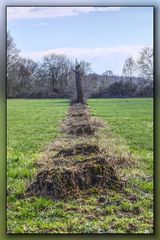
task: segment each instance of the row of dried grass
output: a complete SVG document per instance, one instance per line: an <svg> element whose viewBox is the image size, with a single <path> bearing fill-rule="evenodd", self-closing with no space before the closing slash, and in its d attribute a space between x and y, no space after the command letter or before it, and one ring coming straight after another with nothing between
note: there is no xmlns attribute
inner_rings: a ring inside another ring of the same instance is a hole
<svg viewBox="0 0 160 240"><path fill-rule="evenodd" d="M135 162L133 157L130 153L121 139L117 139L112 136L109 129L105 130L103 122L98 119L91 117L89 108L85 105L75 104L69 109L67 117L62 125L63 133L63 138L62 136L51 144L49 145L38 164L41 168L34 182L28 187L27 192L28 195L32 195L49 196L53 198L61 198L79 191L93 187L110 188L121 190L124 188L124 182L120 176L120 170L126 167L131 167Z"/></svg>
<svg viewBox="0 0 160 240"><path fill-rule="evenodd" d="M66 134L77 135L75 136L90 135L94 135L97 130L101 127L103 127L103 126L102 122L97 119L92 118L91 116L89 107L85 105L81 104L75 104L69 109L67 117L62 124L61 128L62 132L65 132Z"/></svg>
<svg viewBox="0 0 160 240"><path fill-rule="evenodd" d="M71 194L76 194L74 193L79 191L94 187L109 188L120 190L124 190L125 182L120 179L117 174L115 170L108 160L101 157L97 156L82 163L75 163L67 168L53 168L46 170L41 171L37 176L35 182L32 183L27 190L28 195L49 196L53 198L63 198Z"/></svg>

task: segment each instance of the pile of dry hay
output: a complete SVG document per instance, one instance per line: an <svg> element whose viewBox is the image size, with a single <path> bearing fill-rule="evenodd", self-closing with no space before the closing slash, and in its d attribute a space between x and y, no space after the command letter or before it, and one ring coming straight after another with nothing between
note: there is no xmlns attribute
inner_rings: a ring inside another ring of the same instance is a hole
<svg viewBox="0 0 160 240"><path fill-rule="evenodd" d="M74 146L62 149L55 155L53 156L52 161L50 168L45 168L38 173L34 182L28 187L27 192L28 195L49 196L56 199L65 197L72 194L79 193L80 191L94 187L109 188L113 188L117 190L121 190L124 189L125 183L118 175L113 164L112 163L112 159L104 156L98 145L92 144L81 143ZM90 116L89 108L85 105L75 104L70 108L68 113L67 118L63 124L63 130L69 134L77 135L77 137L82 135L94 135L95 131L100 127L102 127L102 124L94 124L94 120Z"/></svg>
<svg viewBox="0 0 160 240"><path fill-rule="evenodd" d="M79 136L82 135L93 135L96 131L98 128L103 127L103 125L100 121L96 121L96 119L92 118L88 106L83 104L75 104L70 107L67 117L63 123L62 126L62 131L68 134L71 134Z"/></svg>
<svg viewBox="0 0 160 240"><path fill-rule="evenodd" d="M74 194L77 192L93 187L112 188L120 190L124 188L124 182L120 180L115 171L107 159L98 156L83 162L77 162L69 167L56 167L49 169L41 171L37 176L35 182L30 185L27 191L35 195L46 196L50 196L54 198L62 198L68 196L66 195Z"/></svg>

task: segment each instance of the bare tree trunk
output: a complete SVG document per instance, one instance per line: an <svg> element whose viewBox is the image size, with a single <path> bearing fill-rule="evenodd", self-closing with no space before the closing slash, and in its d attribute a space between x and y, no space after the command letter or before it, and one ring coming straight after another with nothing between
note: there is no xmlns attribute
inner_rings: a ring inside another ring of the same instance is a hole
<svg viewBox="0 0 160 240"><path fill-rule="evenodd" d="M80 70L80 66L79 63L76 67L75 71L76 83L77 98L76 101L77 103L81 103L84 104L84 100L82 86L82 78L81 80L82 75Z"/></svg>

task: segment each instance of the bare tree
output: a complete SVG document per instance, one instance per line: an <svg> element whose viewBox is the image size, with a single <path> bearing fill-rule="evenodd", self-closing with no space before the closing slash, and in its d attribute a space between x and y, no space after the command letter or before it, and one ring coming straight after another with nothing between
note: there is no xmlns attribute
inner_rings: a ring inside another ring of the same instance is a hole
<svg viewBox="0 0 160 240"><path fill-rule="evenodd" d="M44 78L48 80L50 86L53 92L61 91L65 91L66 86L67 87L69 75L70 73L70 62L68 58L64 55L57 55L53 53L52 54L45 56L43 60L42 69Z"/></svg>
<svg viewBox="0 0 160 240"><path fill-rule="evenodd" d="M140 53L140 57L137 63L139 72L140 72L140 76L146 79L147 80L153 80L153 50L151 48L147 47L145 47L145 49L144 47Z"/></svg>
<svg viewBox="0 0 160 240"><path fill-rule="evenodd" d="M18 63L17 64L17 70L16 83L16 87L17 95L20 96L25 97L29 97L33 94L34 90L34 82L36 78L37 72L37 62L36 64L33 60L24 58L20 58Z"/></svg>
<svg viewBox="0 0 160 240"><path fill-rule="evenodd" d="M80 61L79 63L76 59L75 62L71 64L71 72L72 70L75 74L75 86L77 87L72 88L75 92L73 93L72 91L72 96L74 97L73 102L80 103L84 104L86 101L86 94L84 94L84 87L82 87L86 84L83 84L85 76L91 71L90 65L91 64L85 61Z"/></svg>
<svg viewBox="0 0 160 240"><path fill-rule="evenodd" d="M14 44L14 40L11 36L9 32L7 32L7 95L10 96L12 95L12 93L15 83L15 78L17 74L17 64L19 60L19 52L20 52L17 48L15 42Z"/></svg>
<svg viewBox="0 0 160 240"><path fill-rule="evenodd" d="M20 50L18 50L15 43L14 44L14 40L10 34L10 32L7 32L7 73L8 73L12 70L14 65L18 62L19 58L19 56Z"/></svg>
<svg viewBox="0 0 160 240"><path fill-rule="evenodd" d="M80 66L80 64L77 64L75 68L75 72L76 84L77 100L76 102L79 103L84 103L84 99L82 87L82 79L81 81L82 74Z"/></svg>
<svg viewBox="0 0 160 240"><path fill-rule="evenodd" d="M136 64L133 58L131 57L130 57L126 59L125 62L124 67L123 65L122 75L125 77L129 78L131 81L136 71Z"/></svg>
<svg viewBox="0 0 160 240"><path fill-rule="evenodd" d="M12 82L10 96L13 97L30 97L32 94L33 96L34 88L34 83L36 78L37 70L37 62L36 64L33 60L24 58L19 58L18 62L16 64L16 70L14 71L12 71ZM7 83L10 84L10 83L11 82Z"/></svg>

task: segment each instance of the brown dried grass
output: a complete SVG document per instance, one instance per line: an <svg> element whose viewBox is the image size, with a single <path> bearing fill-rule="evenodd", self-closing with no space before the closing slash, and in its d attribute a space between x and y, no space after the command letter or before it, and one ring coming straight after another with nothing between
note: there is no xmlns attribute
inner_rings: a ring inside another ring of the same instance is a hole
<svg viewBox="0 0 160 240"><path fill-rule="evenodd" d="M112 189L123 190L124 188L125 182L120 179L116 172L114 168L107 159L100 157L95 157L87 161L81 163L79 162L74 164L67 168L53 168L39 172L36 178L35 182L32 183L27 190L27 195L49 196L52 198L63 198L69 195L74 194L77 192L94 187L100 187L106 189L110 188Z"/></svg>
<svg viewBox="0 0 160 240"><path fill-rule="evenodd" d="M125 183L120 176L123 176L123 168L130 168L135 164L135 160L129 150L123 147L127 145L122 143L122 139L116 139L111 136L109 128L105 126L101 120L91 117L90 111L88 106L81 104L74 104L69 110L66 118L62 125L63 135L58 139L49 145L45 151L41 159L38 163L40 170L36 177L35 181L27 188L27 195L49 196L53 198L62 198L72 194L79 193L83 190L95 187L104 189L112 188L116 190L120 190L124 189Z"/></svg>

